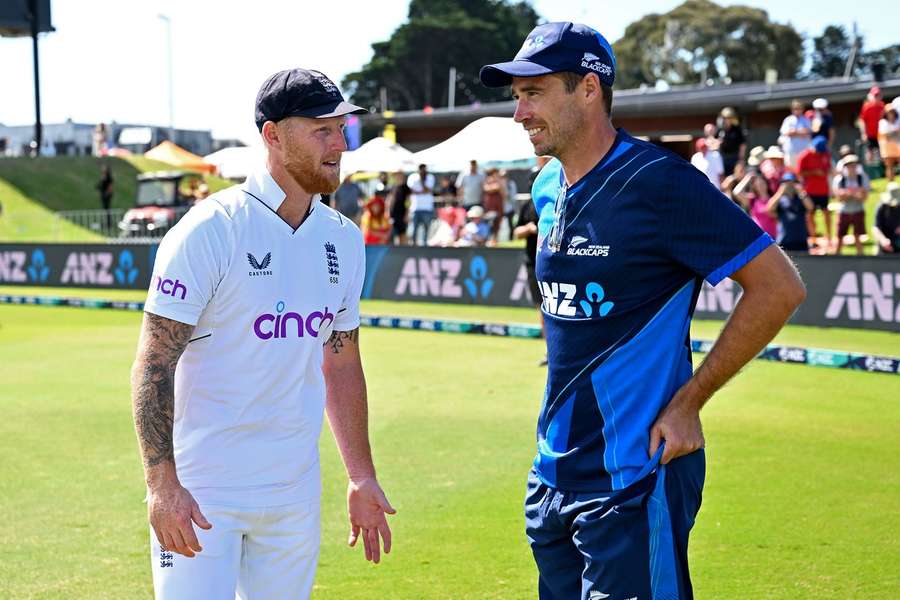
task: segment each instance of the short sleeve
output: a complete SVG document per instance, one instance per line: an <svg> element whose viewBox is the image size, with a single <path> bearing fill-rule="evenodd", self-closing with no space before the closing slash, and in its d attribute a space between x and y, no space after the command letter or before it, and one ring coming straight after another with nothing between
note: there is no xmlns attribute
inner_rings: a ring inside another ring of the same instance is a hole
<svg viewBox="0 0 900 600"><path fill-rule="evenodd" d="M655 180L662 183L662 193L658 204L659 229L663 252L670 259L681 264L714 285L740 269L774 241L739 207L714 186L703 174L683 160L672 158Z"/></svg>
<svg viewBox="0 0 900 600"><path fill-rule="evenodd" d="M199 206L191 209L164 237L157 251L150 286L143 311L191 325L196 325L227 270L231 252L231 231L230 222L224 211L216 210L218 204L213 200L208 200Z"/></svg>
<svg viewBox="0 0 900 600"><path fill-rule="evenodd" d="M841 186L840 186L842 175L838 174L833 177L831 184L832 194L836 196Z"/></svg>
<svg viewBox="0 0 900 600"><path fill-rule="evenodd" d="M334 327L334 331L351 331L360 327L360 299L365 277L365 248L361 234L354 229L357 259L355 270L340 307L336 314Z"/></svg>
<svg viewBox="0 0 900 600"><path fill-rule="evenodd" d="M792 125L792 121L791 116L787 116L784 120L781 126L780 131L781 134L786 134L791 129Z"/></svg>
<svg viewBox="0 0 900 600"><path fill-rule="evenodd" d="M554 158L545 165L535 179L531 191L532 199L538 219L539 235L541 239L548 234L553 225L555 201L560 190L562 166L558 159Z"/></svg>
<svg viewBox="0 0 900 600"><path fill-rule="evenodd" d="M724 175L724 163L721 154L717 152L712 154L712 160L715 164L714 168L717 176Z"/></svg>

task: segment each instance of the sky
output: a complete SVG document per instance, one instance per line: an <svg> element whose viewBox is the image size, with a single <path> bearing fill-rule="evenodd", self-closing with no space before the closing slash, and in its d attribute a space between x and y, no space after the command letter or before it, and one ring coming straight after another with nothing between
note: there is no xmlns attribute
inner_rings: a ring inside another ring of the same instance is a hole
<svg viewBox="0 0 900 600"><path fill-rule="evenodd" d="M300 66L321 70L338 84L345 74L357 70L372 58L371 43L384 40L407 18L408 0L345 0L337 4L304 0L255 0L237 3L204 0L51 0L51 19L56 31L39 37L42 122L59 123L69 118L82 123L110 122L170 125L166 27L171 27L173 66L173 121L176 128L211 129L215 138L237 138L251 144L258 136L253 120L253 104L259 85L271 74L282 69ZM855 19L868 50L900 42L900 29L895 18L884 12L884 0L818 0L814 3L782 0L745 0L720 4L744 4L767 10L774 21L788 22L810 38L820 34L827 24L841 24L850 29ZM532 0L537 13L546 21L580 21L597 29L612 42L620 38L628 24L650 12L665 13L683 0ZM35 121L31 38L0 38L0 124L25 125Z"/></svg>

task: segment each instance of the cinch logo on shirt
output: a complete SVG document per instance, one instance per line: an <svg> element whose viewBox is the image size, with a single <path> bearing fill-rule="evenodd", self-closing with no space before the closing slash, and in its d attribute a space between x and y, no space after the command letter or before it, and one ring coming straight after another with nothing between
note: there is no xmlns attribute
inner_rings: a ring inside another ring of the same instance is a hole
<svg viewBox="0 0 900 600"><path fill-rule="evenodd" d="M174 298L180 289L180 300L186 300L187 291L186 286L177 279L173 281L173 280L167 278L163 280L163 276L158 275L154 277L155 288L156 290L166 295L172 296Z"/></svg>
<svg viewBox="0 0 900 600"><path fill-rule="evenodd" d="M293 337L296 330L296 337L304 337L304 332L312 337L318 337L319 332L334 321L335 315L329 312L326 306L323 311L313 311L307 317L295 312L288 312L284 313L285 305L284 301L279 301L276 306L276 314L266 313L260 315L255 319L253 327L254 334L261 340L278 339Z"/></svg>

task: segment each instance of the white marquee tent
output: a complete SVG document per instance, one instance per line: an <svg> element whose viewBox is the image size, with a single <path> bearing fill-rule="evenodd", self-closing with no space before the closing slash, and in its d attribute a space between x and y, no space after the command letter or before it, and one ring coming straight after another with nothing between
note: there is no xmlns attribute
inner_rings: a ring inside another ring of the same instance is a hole
<svg viewBox="0 0 900 600"><path fill-rule="evenodd" d="M262 146L256 146L228 147L203 157L205 162L215 165L221 177L229 179L245 179L249 173L264 163L264 151Z"/></svg>
<svg viewBox="0 0 900 600"><path fill-rule="evenodd" d="M355 150L343 153L341 160L341 171L345 174L357 172L394 172L400 170L410 172L415 170L417 163L414 162L412 153L402 146L383 137L377 137L363 144Z"/></svg>
<svg viewBox="0 0 900 600"><path fill-rule="evenodd" d="M484 117L471 123L449 139L436 145L414 154L414 162L427 164L430 171L453 171L466 169L470 160L476 160L481 164L491 164L509 166L513 163L521 163L532 164L535 158L533 147L524 128L511 118L495 117Z"/></svg>

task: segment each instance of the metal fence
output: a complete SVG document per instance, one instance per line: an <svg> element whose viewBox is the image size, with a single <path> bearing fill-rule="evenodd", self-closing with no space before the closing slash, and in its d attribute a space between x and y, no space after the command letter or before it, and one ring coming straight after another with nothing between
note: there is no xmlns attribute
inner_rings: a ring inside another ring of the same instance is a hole
<svg viewBox="0 0 900 600"><path fill-rule="evenodd" d="M51 228L51 236L54 241L78 241L79 236L84 241L95 240L98 236L112 243L154 243L159 241L173 224L179 220L191 208L188 206L173 208L175 221L162 223L147 219L130 219L126 222L124 217L128 211L124 209L61 211L56 213Z"/></svg>

